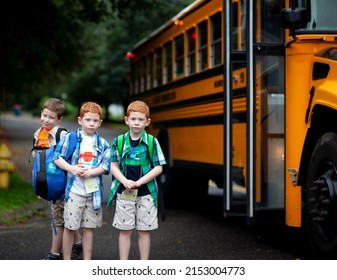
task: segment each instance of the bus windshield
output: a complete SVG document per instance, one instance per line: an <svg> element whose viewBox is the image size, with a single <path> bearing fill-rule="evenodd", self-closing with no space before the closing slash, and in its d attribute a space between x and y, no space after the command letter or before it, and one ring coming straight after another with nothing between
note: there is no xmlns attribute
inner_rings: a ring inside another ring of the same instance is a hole
<svg viewBox="0 0 337 280"><path fill-rule="evenodd" d="M305 28L301 29L301 31L313 31L317 32L324 31L336 31L337 21L336 13L337 7L337 1L333 0L298 0L298 8L307 8L310 18L310 20Z"/></svg>

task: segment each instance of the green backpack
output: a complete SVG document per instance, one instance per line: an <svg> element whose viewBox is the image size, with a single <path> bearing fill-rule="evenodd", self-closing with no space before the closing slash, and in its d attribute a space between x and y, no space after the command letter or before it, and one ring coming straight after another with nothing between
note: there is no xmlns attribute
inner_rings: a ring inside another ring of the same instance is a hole
<svg viewBox="0 0 337 280"><path fill-rule="evenodd" d="M149 134L147 134L148 146L148 150L149 158L152 165L152 161L154 146L154 139L153 135ZM117 148L119 156L122 156L122 154L124 143L124 134L122 134L117 137Z"/></svg>
<svg viewBox="0 0 337 280"><path fill-rule="evenodd" d="M153 154L154 148L154 139L153 135L149 134L147 134L148 146L148 153L151 164L152 165ZM164 198L163 197L164 193L163 190L159 190L158 188L160 204L159 202L162 221L165 221ZM119 156L122 156L122 154L124 143L124 134L120 134L122 135L117 136L117 148Z"/></svg>

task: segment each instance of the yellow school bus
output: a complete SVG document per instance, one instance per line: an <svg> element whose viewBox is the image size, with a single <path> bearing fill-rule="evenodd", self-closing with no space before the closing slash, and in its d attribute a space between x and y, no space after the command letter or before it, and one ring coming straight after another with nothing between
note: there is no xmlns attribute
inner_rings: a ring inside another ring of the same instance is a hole
<svg viewBox="0 0 337 280"><path fill-rule="evenodd" d="M337 244L337 123L337 34L337 17L333 15L337 8L337 1L329 0L197 0L133 47L130 63L130 100L143 99L150 107L152 120L150 132L158 137L169 163L160 179L165 188L167 203L173 205L182 200L201 199L206 195L210 180L218 187L223 189L223 216L246 216L248 224L263 222L281 222L291 227L304 228L308 234L311 246L318 255L334 252Z"/></svg>

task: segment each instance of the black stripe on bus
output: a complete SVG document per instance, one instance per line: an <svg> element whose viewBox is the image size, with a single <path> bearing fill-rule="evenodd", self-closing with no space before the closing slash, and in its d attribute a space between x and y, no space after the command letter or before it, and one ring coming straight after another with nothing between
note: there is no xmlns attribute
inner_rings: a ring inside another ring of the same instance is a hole
<svg viewBox="0 0 337 280"><path fill-rule="evenodd" d="M187 127L194 126L215 125L222 124L224 123L224 119L223 115L220 115L216 116L201 117L193 118L189 118L179 119L164 121L157 121L152 123L153 127L157 129L166 128ZM241 113L233 115L234 124L235 123L245 123L246 121L246 113Z"/></svg>
<svg viewBox="0 0 337 280"><path fill-rule="evenodd" d="M224 72L223 64L218 66L201 72L200 72L184 78L182 79L177 79L177 80L164 85L159 86L142 93L136 94L137 95L131 97L132 99L136 99L142 97L151 97L154 95L165 92L174 90L175 89L183 86L192 84L198 81L207 80L205 79L211 78L215 76L222 75Z"/></svg>
<svg viewBox="0 0 337 280"><path fill-rule="evenodd" d="M191 98L189 99L176 102L169 104L167 104L156 107L151 108L151 112L158 112L170 110L183 108L196 106L199 105L212 103L222 101L223 99L223 94L221 91L220 93L216 93L203 96L195 98Z"/></svg>

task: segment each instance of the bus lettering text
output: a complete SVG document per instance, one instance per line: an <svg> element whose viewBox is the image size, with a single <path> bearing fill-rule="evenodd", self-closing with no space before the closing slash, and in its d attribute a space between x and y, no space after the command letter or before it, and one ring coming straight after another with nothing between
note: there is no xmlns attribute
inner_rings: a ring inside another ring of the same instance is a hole
<svg viewBox="0 0 337 280"><path fill-rule="evenodd" d="M153 104L157 104L170 101L175 100L175 92L173 91L171 92L169 92L159 96L155 96L153 99Z"/></svg>

